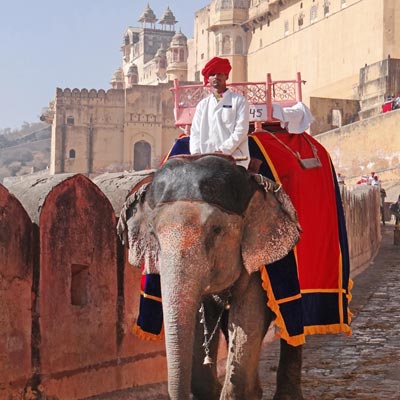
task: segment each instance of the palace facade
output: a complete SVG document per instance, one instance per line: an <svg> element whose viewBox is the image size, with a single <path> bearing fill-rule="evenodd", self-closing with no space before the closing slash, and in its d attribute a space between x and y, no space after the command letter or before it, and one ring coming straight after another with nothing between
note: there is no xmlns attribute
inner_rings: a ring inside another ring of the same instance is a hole
<svg viewBox="0 0 400 400"><path fill-rule="evenodd" d="M174 126L173 97L170 90L173 80L196 83L201 82L201 71L206 62L214 56L227 57L232 63L231 82L264 81L268 71L274 80L294 79L299 70L305 83L303 87L303 101L310 106L316 119L311 128L311 134L318 134L379 114L386 95L400 92L400 2L396 0L212 0L209 5L194 13L194 38L188 38L174 27L178 22L170 8L158 19L149 4L138 18L139 27L128 27L123 34L121 67L114 72L109 90L57 89L56 97L42 119L52 123L51 173L74 172L93 174L106 171L135 170L157 167L179 133L179 129Z"/></svg>

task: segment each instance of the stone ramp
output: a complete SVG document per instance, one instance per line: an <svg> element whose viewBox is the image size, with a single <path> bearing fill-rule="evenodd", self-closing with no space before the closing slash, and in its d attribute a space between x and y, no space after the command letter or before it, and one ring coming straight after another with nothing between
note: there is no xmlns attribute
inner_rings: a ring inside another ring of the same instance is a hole
<svg viewBox="0 0 400 400"><path fill-rule="evenodd" d="M347 399L368 400L400 400L400 247L393 244L393 225L382 226L382 241L380 249L370 266L354 279L353 297L350 308L354 315L352 323L353 334L349 337L342 335L325 335L309 336L303 352L303 393L306 400L343 400ZM262 378L264 393L263 399L272 399L275 386L275 372L278 364L279 348L279 341L274 341L269 348L265 346L260 363L260 370Z"/></svg>

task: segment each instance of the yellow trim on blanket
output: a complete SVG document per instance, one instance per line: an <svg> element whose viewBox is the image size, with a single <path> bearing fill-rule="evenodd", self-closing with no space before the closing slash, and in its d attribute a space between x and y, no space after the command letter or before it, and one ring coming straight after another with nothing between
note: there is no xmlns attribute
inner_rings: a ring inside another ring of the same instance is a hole
<svg viewBox="0 0 400 400"><path fill-rule="evenodd" d="M300 293L297 295L288 297L278 300L276 300L277 304L284 304L294 300L301 299L301 295Z"/></svg>
<svg viewBox="0 0 400 400"><path fill-rule="evenodd" d="M340 243L338 243L339 251L338 270L338 288L342 288L343 277L343 273L342 268L343 268L342 263L342 253L340 245ZM343 296L339 295L341 296L338 296L338 300L339 318L340 322L344 322L343 307Z"/></svg>
<svg viewBox="0 0 400 400"><path fill-rule="evenodd" d="M302 288L301 293L307 294L312 293L341 293L343 294L347 292L345 290L340 288L330 289L324 289L314 288L312 289L303 289Z"/></svg>
<svg viewBox="0 0 400 400"><path fill-rule="evenodd" d="M348 336L352 335L352 331L348 324L340 323L339 324L321 325L308 326L304 327L305 333L306 335L321 334L333 334L344 333Z"/></svg>
<svg viewBox="0 0 400 400"><path fill-rule="evenodd" d="M264 147L260 141L256 136L252 136L251 134L251 136L258 146L260 151L261 151L267 161L270 168L271 168L271 172L272 172L275 179L276 183L281 184L283 184L282 183L279 178L279 176L276 170L272 161L266 151Z"/></svg>
<svg viewBox="0 0 400 400"><path fill-rule="evenodd" d="M140 294L145 298L160 302L162 302L162 298L160 297L155 296L151 295L148 294L143 291L141 291Z"/></svg>
<svg viewBox="0 0 400 400"><path fill-rule="evenodd" d="M169 159L171 153L173 149L173 146L171 146L168 152L164 158L163 157L162 164ZM188 137L189 135L183 132L184 133L180 133L182 134L178 136L177 140L184 138L184 137Z"/></svg>
<svg viewBox="0 0 400 400"><path fill-rule="evenodd" d="M274 296L270 280L265 265L260 268L262 280L262 288L266 291L268 299L267 305L274 313L276 315L275 324L279 330L276 334L276 336L285 340L289 344L293 346L297 346L301 345L305 343L305 335L303 334L290 337L285 324L276 299Z"/></svg>
<svg viewBox="0 0 400 400"><path fill-rule="evenodd" d="M155 341L160 340L164 338L164 327L162 327L161 332L158 334L153 334L145 331L141 329L141 327L136 324L135 324L132 329L134 334L140 338L140 339L150 341Z"/></svg>
<svg viewBox="0 0 400 400"><path fill-rule="evenodd" d="M352 296L351 291L353 288L353 284L354 286L353 280L349 278L348 291L347 298L347 302L349 306L352 301ZM348 322L350 326L351 320L352 322L353 313L351 312L349 307L348 308Z"/></svg>

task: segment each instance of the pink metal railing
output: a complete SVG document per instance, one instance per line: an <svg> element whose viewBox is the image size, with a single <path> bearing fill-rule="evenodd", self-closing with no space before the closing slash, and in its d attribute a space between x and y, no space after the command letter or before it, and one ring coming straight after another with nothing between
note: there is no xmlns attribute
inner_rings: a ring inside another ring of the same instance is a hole
<svg viewBox="0 0 400 400"><path fill-rule="evenodd" d="M290 80L272 81L270 72L267 74L267 78L265 82L251 82L235 83L227 84L231 91L237 92L247 97L250 108L250 122L271 122L275 120L272 117L272 104L275 103L279 104L283 107L290 107L302 100L302 82L300 72L297 72L297 80ZM171 88L174 94L175 126L187 126L191 125L196 106L200 100L208 96L211 92L211 87L202 85L179 85L179 81L175 79L173 88Z"/></svg>

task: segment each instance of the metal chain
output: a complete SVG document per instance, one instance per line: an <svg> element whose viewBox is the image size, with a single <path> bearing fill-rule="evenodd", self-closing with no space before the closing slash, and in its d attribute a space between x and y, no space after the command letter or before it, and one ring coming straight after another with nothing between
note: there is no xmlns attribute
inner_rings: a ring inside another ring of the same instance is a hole
<svg viewBox="0 0 400 400"><path fill-rule="evenodd" d="M209 346L216 333L220 323L223 313L225 309L229 309L230 305L229 306L230 292L224 301L219 295L211 295L216 302L216 303L222 306L220 313L214 328L210 336L206 323L204 303L201 304L199 311L201 315L200 321L203 325L204 337L203 347L206 355L203 364L205 365L209 365L213 364L213 361L209 354L210 350Z"/></svg>

